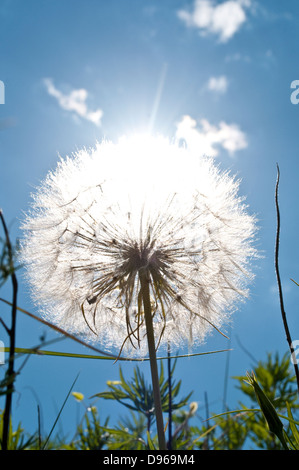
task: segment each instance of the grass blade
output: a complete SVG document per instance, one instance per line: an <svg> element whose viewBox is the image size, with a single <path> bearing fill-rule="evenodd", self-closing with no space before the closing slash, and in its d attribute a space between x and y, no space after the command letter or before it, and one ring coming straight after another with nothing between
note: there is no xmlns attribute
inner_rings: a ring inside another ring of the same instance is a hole
<svg viewBox="0 0 299 470"><path fill-rule="evenodd" d="M42 448L42 450L45 450L45 448L47 445L51 436L58 421L65 405L70 395L77 380L79 376L79 374L78 374L75 379L71 386L71 387L66 397L58 414L56 418L49 434Z"/></svg>

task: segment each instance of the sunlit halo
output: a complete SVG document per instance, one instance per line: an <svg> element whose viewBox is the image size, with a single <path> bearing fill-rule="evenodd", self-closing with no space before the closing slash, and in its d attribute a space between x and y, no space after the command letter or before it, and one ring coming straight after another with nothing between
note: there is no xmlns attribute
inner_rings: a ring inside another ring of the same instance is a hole
<svg viewBox="0 0 299 470"><path fill-rule="evenodd" d="M143 132L121 137L117 144L119 151L118 156L114 154L113 158L101 162L101 167L105 166L103 173L111 175L109 179L105 181L103 188L106 194L110 193L113 200L119 193L120 197L118 202L119 206L126 208L130 205L132 214L136 215L136 221L139 230L140 214L150 217L159 212L174 194L179 193L183 199L184 193L190 197L190 183L194 188L194 175L190 169L192 162L191 154L186 161L186 155L175 143L171 143L168 138L161 135L154 135Z"/></svg>
<svg viewBox="0 0 299 470"><path fill-rule="evenodd" d="M135 191L135 188L143 194L147 191L159 188L159 192L163 191L167 196L171 192L181 191L188 188L191 181L194 185L195 176L191 169L192 165L198 160L199 155L189 153L186 159L186 152L182 149L174 142L162 135L154 135L147 133L137 133L129 136L124 136L119 139L119 149L120 153L118 161L119 165L119 169L114 167L114 178L118 174L124 185L130 182L129 192ZM151 192L151 198L155 199L155 194Z"/></svg>

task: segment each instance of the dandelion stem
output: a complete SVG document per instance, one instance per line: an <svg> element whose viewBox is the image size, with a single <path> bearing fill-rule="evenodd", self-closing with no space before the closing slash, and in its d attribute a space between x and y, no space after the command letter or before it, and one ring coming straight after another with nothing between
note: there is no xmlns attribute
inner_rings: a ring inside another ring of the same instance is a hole
<svg viewBox="0 0 299 470"><path fill-rule="evenodd" d="M168 348L167 352L168 356L167 355L168 373L168 387L169 399L168 418L168 450L172 450L172 379L171 362L170 345L168 342Z"/></svg>
<svg viewBox="0 0 299 470"><path fill-rule="evenodd" d="M148 345L150 361L151 373L154 397L156 421L158 434L159 450L166 450L166 444L165 439L163 419L158 372L155 343L151 306L150 299L149 283L146 271L140 270L139 275L141 287L141 291L143 303Z"/></svg>

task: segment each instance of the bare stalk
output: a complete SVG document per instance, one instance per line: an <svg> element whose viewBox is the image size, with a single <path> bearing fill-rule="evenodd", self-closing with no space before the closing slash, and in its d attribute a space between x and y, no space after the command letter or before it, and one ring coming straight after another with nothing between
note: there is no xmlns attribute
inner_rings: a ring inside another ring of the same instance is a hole
<svg viewBox="0 0 299 470"><path fill-rule="evenodd" d="M278 199L278 191L280 175L279 167L277 164L277 179L275 193L275 198L277 217L277 230L276 235L275 258L275 267L278 285L279 296L280 302L280 306L283 323L287 340L291 354L292 360L294 366L297 383L298 394L299 392L299 372L298 365L292 342L285 311L284 306L282 287L281 282L279 270L279 248L280 226L280 215Z"/></svg>
<svg viewBox="0 0 299 470"><path fill-rule="evenodd" d="M18 284L14 269L12 269L11 275L13 291L12 308L11 328L6 328L10 341L10 345L8 367L6 374L7 378L7 383L5 407L4 411L3 420L2 449L3 450L7 450L8 446L10 417L11 416L12 398L14 387L15 374L14 367L15 344L16 332L17 301ZM0 217L4 231L10 260L13 260L13 253L8 231L3 215L2 210L0 210Z"/></svg>
<svg viewBox="0 0 299 470"><path fill-rule="evenodd" d="M149 282L146 271L140 270L139 275L141 287L141 291L144 309L144 313L147 335L148 346L149 352L151 373L154 397L156 421L158 434L159 450L167 450L165 439L163 418L161 401L159 381L154 334L150 297Z"/></svg>
<svg viewBox="0 0 299 470"><path fill-rule="evenodd" d="M171 365L170 346L168 342L167 360L168 368L168 387L169 399L168 420L168 450L172 450L172 376Z"/></svg>

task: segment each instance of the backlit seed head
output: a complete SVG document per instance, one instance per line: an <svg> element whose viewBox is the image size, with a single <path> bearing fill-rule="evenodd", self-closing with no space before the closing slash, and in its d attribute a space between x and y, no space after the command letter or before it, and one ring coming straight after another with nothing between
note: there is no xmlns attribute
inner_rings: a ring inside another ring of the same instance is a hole
<svg viewBox="0 0 299 470"><path fill-rule="evenodd" d="M211 159L201 157L163 138L143 137L123 138L116 145L105 141L89 151L83 150L72 157L60 161L55 171L50 173L35 193L33 207L23 225L25 232L22 248L22 255L33 296L44 317L73 333L103 344L109 349L144 355L147 351L146 333L139 275L145 274L149 284L156 345L201 343L213 328L219 329L228 320L237 300L247 295L247 285L251 278L250 261L256 254L253 243L256 226L254 217L249 215L243 201L238 195L239 182L226 173L220 173Z"/></svg>

